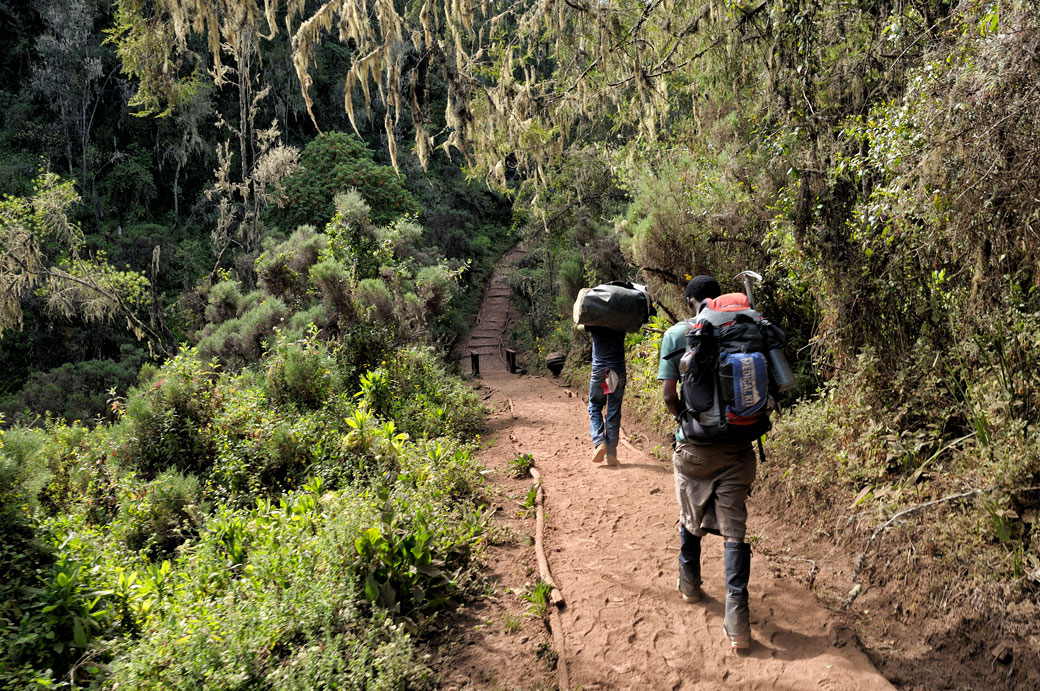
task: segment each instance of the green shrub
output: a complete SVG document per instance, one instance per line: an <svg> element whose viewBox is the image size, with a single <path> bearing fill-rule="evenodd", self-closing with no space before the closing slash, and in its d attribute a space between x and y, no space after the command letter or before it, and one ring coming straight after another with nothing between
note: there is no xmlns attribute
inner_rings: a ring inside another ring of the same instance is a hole
<svg viewBox="0 0 1040 691"><path fill-rule="evenodd" d="M445 264L438 264L424 267L418 271L415 279L419 297L422 301L423 315L434 315L440 313L445 305L452 297L456 289L455 276Z"/></svg>
<svg viewBox="0 0 1040 691"><path fill-rule="evenodd" d="M27 471L19 461L20 456L24 457L24 444L21 453L15 448L18 444L11 431L0 430L0 519L5 527L0 533L0 605L0 637L5 643L0 650L0 687L4 688L28 685L33 677L33 661L43 648L42 642L34 639L21 646L11 644L21 633L22 612L26 607L26 587L35 587L37 576L47 568L50 557L34 540L32 514L36 492L26 490L22 483Z"/></svg>
<svg viewBox="0 0 1040 691"><path fill-rule="evenodd" d="M761 243L765 230L752 209L753 199L742 182L726 172L731 166L729 154L721 153L714 157L695 158L686 156L670 161L659 170L645 170L633 181L632 200L620 225L625 237L624 245L636 265L651 268L645 274L658 299L666 299L669 307L681 319L687 311L681 297L686 281L695 274L715 275L728 293L730 278L746 268L764 266L767 262Z"/></svg>
<svg viewBox="0 0 1040 691"><path fill-rule="evenodd" d="M240 317L226 321L215 328L209 327L203 330L197 348L201 355L208 358L217 358L226 363L239 366L259 360L263 352L263 344L273 332L275 328L283 324L290 314L284 302L276 297L267 297L260 303L244 312Z"/></svg>
<svg viewBox="0 0 1040 691"><path fill-rule="evenodd" d="M317 329L323 334L328 333L327 329L330 325L330 318L324 306L320 304L315 304L310 307L292 315L288 321L288 326L283 330L279 330L286 337L291 337L297 340L302 339L312 327Z"/></svg>
<svg viewBox="0 0 1040 691"><path fill-rule="evenodd" d="M7 481L15 479L0 451L0 516L4 521L4 530L0 532L0 635L5 644L0 647L0 688L36 688L38 679L55 680L65 677L89 647L94 636L107 628L111 620L106 607L105 592L99 592L93 570L78 558L74 550L63 550L39 523L39 517L27 515L24 490ZM89 680L93 673L84 670L76 679Z"/></svg>
<svg viewBox="0 0 1040 691"><path fill-rule="evenodd" d="M531 468L535 465L533 456L529 453L515 455L509 462L510 474L515 478L520 479L528 477L530 474Z"/></svg>
<svg viewBox="0 0 1040 691"><path fill-rule="evenodd" d="M35 678L59 680L74 668L76 684L117 685L123 688L219 688L259 682L270 688L421 688L432 684L430 672L411 637L477 584L472 562L483 546L490 514L479 507L483 480L465 437L481 427L482 410L475 392L449 376L428 348L406 348L386 357L395 332L377 325L351 322L337 342L324 342L316 325L299 337L277 330L259 361L230 374L192 349L143 374L140 384L114 403L119 423L92 428L50 420L37 430L15 428L0 435L0 516L15 527L0 540L0 569L19 576L0 586L0 597L20 609L0 608L0 634L22 643L2 653L0 679L20 688ZM249 310L217 326L213 333L239 334ZM218 289L236 299L231 283Z"/></svg>
<svg viewBox="0 0 1040 691"><path fill-rule="evenodd" d="M195 477L172 470L161 473L153 480L139 487L134 487L123 493L120 502L120 513L113 530L115 539L122 539L128 548L146 555L149 559L158 560L169 557L177 547L197 533L202 521L203 508L199 506L202 495L200 481Z"/></svg>
<svg viewBox="0 0 1040 691"><path fill-rule="evenodd" d="M166 577L165 594L147 615L147 636L119 640L109 682L122 688L223 689L253 680L273 689L330 688L358 689L420 687L429 682L429 675L405 631L381 610L368 613L362 603L362 559L343 554L344 545L353 545L378 519L378 510L353 493L313 493L307 490L282 497L277 506L266 501L249 510L221 512L201 535L197 547Z"/></svg>
<svg viewBox="0 0 1040 691"><path fill-rule="evenodd" d="M580 256L573 255L561 261L559 272L559 283L561 292L560 307L573 305L580 290L585 287L586 282Z"/></svg>
<svg viewBox="0 0 1040 691"><path fill-rule="evenodd" d="M284 198L288 201L281 209L271 211L269 216L274 223L291 228L306 224L321 227L334 215L334 195L345 190L356 189L372 209L372 221L378 225L383 225L402 215L417 213L418 206L413 197L402 185L400 180L392 168L375 164L367 147L352 134L340 132L327 132L319 135L304 148L299 161L300 170L283 181Z"/></svg>
<svg viewBox="0 0 1040 691"><path fill-rule="evenodd" d="M417 444L417 454L409 454L404 457L397 480L399 493L413 493L426 502L440 502L450 516L449 508L481 496L484 480L481 470L472 455L472 446L446 436L424 440ZM436 515L434 510L430 515Z"/></svg>
<svg viewBox="0 0 1040 691"><path fill-rule="evenodd" d="M219 377L216 364L204 364L195 350L188 350L168 361L160 370L153 384L132 391L128 398L124 417L120 422L124 444L118 451L120 458L131 467L138 467L148 476L154 476L166 470L174 469L189 473L197 473L209 467L214 456L214 441L207 429L220 406L216 388Z"/></svg>
<svg viewBox="0 0 1040 691"><path fill-rule="evenodd" d="M354 279L369 278L377 274L380 264L381 251L377 238L377 231L371 220L371 208L356 190L352 189L345 192L337 193L334 199L335 213L324 227L324 231L329 239L326 254L321 259L332 259L351 268L351 273Z"/></svg>
<svg viewBox="0 0 1040 691"><path fill-rule="evenodd" d="M324 314L328 320L338 323L341 330L352 320L356 318L356 311L354 307L352 293L351 278L346 269L338 262L331 260L325 260L311 267L310 272L310 280L317 288L324 310Z"/></svg>
<svg viewBox="0 0 1040 691"><path fill-rule="evenodd" d="M392 382L393 398L396 402L394 416L402 430L415 437L431 437L452 436L469 437L478 433L482 428L484 410L475 391L459 380L449 376L427 349L412 347L399 350L388 362L389 375Z"/></svg>
<svg viewBox="0 0 1040 691"><path fill-rule="evenodd" d="M259 284L269 295L276 296L286 304L297 309L307 301L310 286L309 277L310 268L318 262L327 242L326 236L316 232L312 226L300 226L286 242L275 244L270 242L256 261L256 271Z"/></svg>
<svg viewBox="0 0 1040 691"><path fill-rule="evenodd" d="M353 543L360 560L360 571L365 599L391 613L400 615L413 631L423 624L428 614L444 607L457 589L457 585L448 574L449 565L435 550L434 534L431 530L428 518L419 510L402 511L383 489L380 493L385 502L380 515L380 523L365 530Z"/></svg>
<svg viewBox="0 0 1040 691"><path fill-rule="evenodd" d="M0 398L0 410L14 423L28 423L35 419L50 415L68 420L94 421L112 418L110 399L116 394L123 394L136 380L137 372L146 356L146 352L136 347L126 347L122 360L100 359L67 363L49 371L32 373L19 392Z"/></svg>
<svg viewBox="0 0 1040 691"><path fill-rule="evenodd" d="M368 278L359 282L355 291L355 303L360 311L366 310L371 317L385 323L393 323L396 319L396 315L393 296L384 281L378 278Z"/></svg>
<svg viewBox="0 0 1040 691"><path fill-rule="evenodd" d="M354 395L360 400L361 404L368 412L381 417L392 417L397 405L386 370L380 367L366 372L359 379L360 390Z"/></svg>
<svg viewBox="0 0 1040 691"><path fill-rule="evenodd" d="M13 511L18 506L17 514L28 516L38 509L38 497L53 479L54 474L43 451L48 442L47 433L38 429L18 427L5 430L0 428L0 459L3 463L0 470L3 475L0 485L0 495L6 497L4 506Z"/></svg>
<svg viewBox="0 0 1040 691"><path fill-rule="evenodd" d="M205 312L206 319L212 324L220 324L239 315L242 308L243 297L238 282L230 280L226 280L217 283L210 288L207 294L208 303Z"/></svg>
<svg viewBox="0 0 1040 691"><path fill-rule="evenodd" d="M265 373L265 389L270 400L277 405L296 405L302 409L317 410L339 387L335 356L328 345L317 339L315 329L306 338L290 342L279 334L263 362Z"/></svg>

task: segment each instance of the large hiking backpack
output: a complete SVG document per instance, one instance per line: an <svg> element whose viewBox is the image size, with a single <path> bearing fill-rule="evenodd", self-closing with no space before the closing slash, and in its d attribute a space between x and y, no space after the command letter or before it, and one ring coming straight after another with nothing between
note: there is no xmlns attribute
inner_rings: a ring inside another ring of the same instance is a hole
<svg viewBox="0 0 1040 691"><path fill-rule="evenodd" d="M774 389L771 379L768 352L782 347L786 339L784 331L751 308L747 295L732 292L710 300L697 316L687 321L686 347L679 364L682 410L678 420L686 440L726 443L750 442L769 431Z"/></svg>

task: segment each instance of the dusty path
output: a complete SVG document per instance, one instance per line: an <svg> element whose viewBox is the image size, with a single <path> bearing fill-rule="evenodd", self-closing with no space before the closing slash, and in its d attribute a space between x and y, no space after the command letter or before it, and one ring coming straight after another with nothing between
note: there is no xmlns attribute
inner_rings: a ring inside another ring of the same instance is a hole
<svg viewBox="0 0 1040 691"><path fill-rule="evenodd" d="M493 412L482 461L498 475L498 493L515 499L524 492L502 472L514 454L531 453L542 476L545 495L545 546L553 578L567 601L561 612L564 650L558 650L572 689L835 689L864 690L893 688L850 640L855 640L799 582L780 579L763 555L753 557L750 589L753 644L747 656L733 653L723 633L724 595L721 539L710 536L703 543L702 568L706 598L697 604L684 603L676 589L678 540L677 511L671 466L627 445L619 449L620 466L613 468L592 464L586 407L582 393L565 389L555 379L508 374L500 345L509 317L508 291L500 276L522 253L513 250L502 262L485 292L485 303L467 349L481 354L482 384L491 390L484 396ZM536 667L498 625L511 601L505 593L534 578L532 544L503 544L489 568L500 595L477 609L478 626L466 627L465 642L444 661L446 689L546 688L552 677ZM517 520L506 499L498 509L508 529L523 535L534 528ZM749 503L749 534L755 535L768 519L753 497ZM528 627L522 640L546 638Z"/></svg>
<svg viewBox="0 0 1040 691"><path fill-rule="evenodd" d="M892 689L858 648L844 644L844 637L815 598L799 584L776 579L760 558L753 559L751 589L753 647L748 656L733 655L722 632L724 594L720 539L705 538L703 561L705 600L697 604L684 603L676 590L677 518L671 468L649 456L621 447L617 469L591 464L584 400L548 379L493 372L483 382L513 405L497 414L513 417L507 428L517 450L532 454L543 475L546 494L548 556L553 575L568 603L562 614L565 642L563 654L572 688L595 689L716 689L722 686L746 689ZM755 511L752 499L750 533L755 534Z"/></svg>

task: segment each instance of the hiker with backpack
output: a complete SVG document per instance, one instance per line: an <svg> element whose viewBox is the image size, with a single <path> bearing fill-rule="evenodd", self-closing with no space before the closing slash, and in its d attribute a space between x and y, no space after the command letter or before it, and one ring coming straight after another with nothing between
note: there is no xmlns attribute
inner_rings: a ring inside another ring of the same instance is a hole
<svg viewBox="0 0 1040 691"><path fill-rule="evenodd" d="M751 551L745 540L747 515L746 501L756 474L756 458L753 443L770 429L769 364L784 343L783 332L750 307L750 294L732 293L723 296L717 279L701 274L688 281L685 295L693 318L670 327L663 336L658 374L664 401L677 424L673 464L679 515L680 550L678 588L685 602L696 602L702 598L700 565L701 537L709 532L723 537L726 590L724 630L735 650L750 648L750 628L748 598Z"/></svg>

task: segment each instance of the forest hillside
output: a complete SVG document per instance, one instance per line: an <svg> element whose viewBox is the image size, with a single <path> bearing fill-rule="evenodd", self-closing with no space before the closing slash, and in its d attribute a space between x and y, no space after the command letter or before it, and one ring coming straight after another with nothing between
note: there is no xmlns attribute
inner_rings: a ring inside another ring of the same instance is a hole
<svg viewBox="0 0 1040 691"><path fill-rule="evenodd" d="M449 355L470 326L494 261L519 241L527 253L510 280L520 318L509 338L534 372L550 351L567 352L577 377L589 343L568 321L579 288L615 278L647 283L660 305L660 319L632 337L631 408L662 438L668 427L655 376L660 333L684 315L682 288L691 276L708 272L736 291L739 271L757 270L759 307L784 327L798 380L768 438L760 490L821 545L848 553L855 566L820 597L871 627L879 611L942 646L958 646L983 679L1026 687L1038 653L1040 422L1040 8L1034 0L618 0L553 2L229 0L45 0L0 5L0 500L0 689L43 685L200 688L424 687L437 682L418 645L449 609L481 592L481 559L491 532L480 470L472 459L484 411Z"/></svg>

